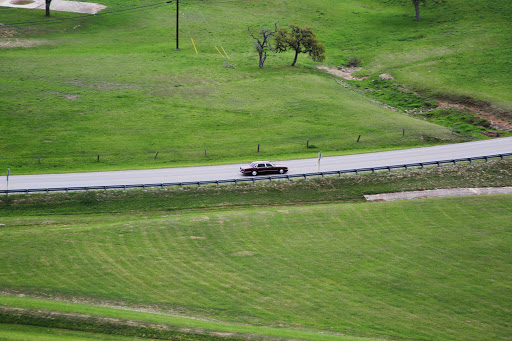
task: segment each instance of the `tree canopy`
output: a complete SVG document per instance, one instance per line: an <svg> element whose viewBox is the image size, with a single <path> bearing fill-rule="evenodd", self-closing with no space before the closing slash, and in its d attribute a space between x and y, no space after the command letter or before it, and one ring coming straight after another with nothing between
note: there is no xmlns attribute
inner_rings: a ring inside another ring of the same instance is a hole
<svg viewBox="0 0 512 341"><path fill-rule="evenodd" d="M323 44L319 43L313 31L308 27L301 27L293 24L288 27L279 28L275 34L274 38L275 42L275 48L277 52L284 52L290 50L295 50L295 56L291 66L295 66L299 53L307 53L314 61L323 61L325 58L325 47Z"/></svg>

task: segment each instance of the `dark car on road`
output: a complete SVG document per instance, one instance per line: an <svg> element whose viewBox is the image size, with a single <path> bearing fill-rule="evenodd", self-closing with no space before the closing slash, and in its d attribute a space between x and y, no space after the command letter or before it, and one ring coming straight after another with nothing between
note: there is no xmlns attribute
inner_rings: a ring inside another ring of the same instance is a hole
<svg viewBox="0 0 512 341"><path fill-rule="evenodd" d="M268 161L255 161L246 167L240 167L240 172L245 175L251 175L255 176L259 174L277 173L282 174L288 172L288 167L284 166L276 165Z"/></svg>

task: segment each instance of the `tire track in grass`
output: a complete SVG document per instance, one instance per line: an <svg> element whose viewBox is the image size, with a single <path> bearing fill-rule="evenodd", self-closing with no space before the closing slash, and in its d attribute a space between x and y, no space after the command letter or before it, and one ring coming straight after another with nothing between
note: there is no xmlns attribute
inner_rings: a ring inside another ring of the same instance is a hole
<svg viewBox="0 0 512 341"><path fill-rule="evenodd" d="M113 276L104 277L111 287L110 293L116 295L115 288L120 287L123 289L118 291L121 293L120 299L126 299L126 294L122 293L131 292L129 293L137 292L138 285L144 287L144 283L134 280L121 261L111 257L115 255L113 242L109 236L104 236L105 240L101 248L98 243L93 243L94 247L91 247L88 253L91 258L101 261L106 261L111 267Z"/></svg>
<svg viewBox="0 0 512 341"><path fill-rule="evenodd" d="M90 277L95 278L99 278L104 277L104 273L99 270L104 267L102 265L100 268L99 264L95 265L92 264L92 257L83 257L86 253L83 247L81 242L79 243L73 240L70 240L70 252L74 253L75 255L74 259L78 260L74 262L74 266L82 267L87 269L86 272ZM75 284L79 289L81 293L85 293L97 291L102 295L106 295L107 291L102 286L96 286L93 290L90 283L86 283L82 277L79 281L75 280Z"/></svg>
<svg viewBox="0 0 512 341"><path fill-rule="evenodd" d="M160 237L155 239L154 243L154 247L157 257L161 259L165 265L168 273L172 276L165 276L164 280L170 281L169 285L174 289L165 296L168 303L174 304L178 304L175 297L179 295L185 282L193 282L193 278L190 275L190 271L186 271L180 264L183 264L183 257L178 256L180 248L178 244L183 242L183 238L178 237L176 224L168 226L174 219L170 218L167 220L160 222L165 226L159 227L161 231Z"/></svg>
<svg viewBox="0 0 512 341"><path fill-rule="evenodd" d="M170 261L172 257L169 250L169 246L174 245L174 249L178 248L170 241L177 238L165 238L170 235L169 233L172 227L162 226L158 226L159 223L165 225L163 221L157 220L159 221L153 221L154 226L150 228L154 231L149 239L150 234L146 233L142 240L148 253L153 254L153 258L159 261L154 264L155 268L158 268L158 262L162 265L158 273L158 277L153 279L158 281L158 285L162 288L166 285L172 287L174 283L179 282L179 277L186 277L186 272L178 270L180 268ZM160 299L168 302L172 299L172 295L169 290L165 290L165 295L163 292L159 292ZM167 243L163 243L164 238L169 241ZM176 276L177 271L181 275ZM155 296L155 302L159 302L158 301ZM176 288L170 291L175 292ZM152 276L156 276L153 272Z"/></svg>
<svg viewBox="0 0 512 341"><path fill-rule="evenodd" d="M156 288L152 285L153 281L153 274L148 272L153 270L151 262L146 263L147 256L142 248L140 243L144 236L147 232L146 221L137 221L138 226L132 227L128 234L118 235L117 238L119 241L119 246L117 254L118 258L123 260L126 271L132 275L133 279L142 284L132 294L139 299L143 299L146 297L155 300L159 299L161 296Z"/></svg>
<svg viewBox="0 0 512 341"><path fill-rule="evenodd" d="M382 234L382 230L375 230L374 226L379 226L383 224L370 214L363 214L359 207L355 205L351 207L350 215L354 217L353 221L357 221L360 228L350 230L352 235L358 241L353 244L358 245L361 249L370 251L361 255L366 265L362 271L358 271L357 279L360 284L358 286L363 285L361 292L356 293L352 296L357 300L358 306L352 308L357 311L361 311L360 318L364 322L364 311L378 312L383 312L397 316L407 313L403 309L390 304L388 297L389 291L383 288L382 284L373 283L376 273L389 267L386 259L379 256L387 253L388 256L395 257L395 254L385 250L380 243L375 242ZM392 326L385 326L395 331L399 335L410 328L407 321L401 322L400 319L395 319ZM383 326L389 323L383 318L383 322L379 325ZM379 313L373 316L379 316Z"/></svg>

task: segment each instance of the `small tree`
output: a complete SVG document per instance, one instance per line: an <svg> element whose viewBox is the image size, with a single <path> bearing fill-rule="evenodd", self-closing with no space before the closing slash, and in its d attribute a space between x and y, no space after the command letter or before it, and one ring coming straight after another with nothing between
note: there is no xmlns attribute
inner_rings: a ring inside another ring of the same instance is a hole
<svg viewBox="0 0 512 341"><path fill-rule="evenodd" d="M248 28L249 33L255 41L255 48L259 55L259 68L263 68L263 66L267 56L267 51L269 50L273 51L270 41L271 37L277 32L277 24L276 22L274 30L265 28L261 28L258 37L254 35L251 31L249 27Z"/></svg>
<svg viewBox="0 0 512 341"><path fill-rule="evenodd" d="M45 0L46 16L50 16L50 5L52 0Z"/></svg>
<svg viewBox="0 0 512 341"><path fill-rule="evenodd" d="M446 1L444 0L412 0L413 5L414 5L416 17L416 20L419 21L421 20L420 13L420 4L424 4L425 5L430 3L435 4L443 3ZM410 0L385 0L386 2L390 2L409 3L412 1Z"/></svg>
<svg viewBox="0 0 512 341"><path fill-rule="evenodd" d="M315 61L323 61L325 58L325 46L317 41L316 36L310 28L306 27L301 27L292 24L287 28L279 28L275 35L275 50L278 52L284 52L290 49L295 51L294 59L291 66L295 66L299 53L306 53Z"/></svg>

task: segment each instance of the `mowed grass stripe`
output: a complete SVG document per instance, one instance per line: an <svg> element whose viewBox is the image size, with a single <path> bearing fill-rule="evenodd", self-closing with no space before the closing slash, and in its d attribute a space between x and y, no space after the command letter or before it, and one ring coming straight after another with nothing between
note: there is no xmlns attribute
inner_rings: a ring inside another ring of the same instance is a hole
<svg viewBox="0 0 512 341"><path fill-rule="evenodd" d="M0 277L0 288L31 293L38 287L40 292L61 297L77 298L153 306L165 311L212 319L252 324L276 325L363 335L392 335L398 337L454 340L491 337L498 340L507 338L510 301L510 225L512 196L497 196L436 199L389 203L340 204L239 210L138 219L120 215L117 222L99 223L93 228L72 224L69 229L48 228L43 224L21 229L4 228L0 230L0 266L11 270ZM26 251L27 241L44 235L43 246ZM58 266L37 272L45 255ZM32 274L31 276L9 275L18 260L19 274ZM93 269L103 263L101 272ZM83 258L68 256L83 253ZM8 253L6 245L14 245Z"/></svg>

